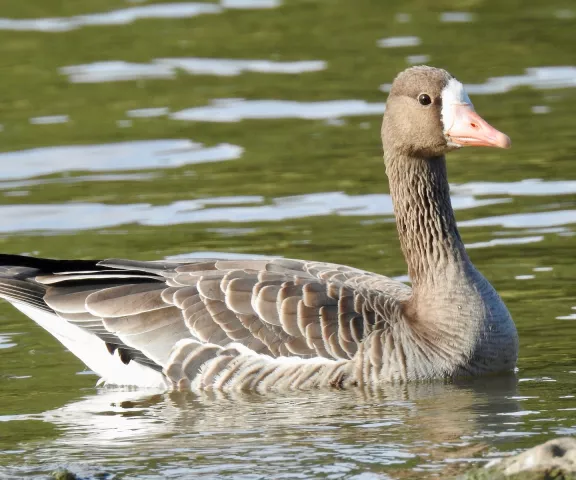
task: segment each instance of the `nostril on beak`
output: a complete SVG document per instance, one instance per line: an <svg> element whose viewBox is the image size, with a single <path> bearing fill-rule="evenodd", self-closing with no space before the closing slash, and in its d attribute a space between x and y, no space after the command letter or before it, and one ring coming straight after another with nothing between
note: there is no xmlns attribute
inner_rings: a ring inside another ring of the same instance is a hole
<svg viewBox="0 0 576 480"><path fill-rule="evenodd" d="M479 128L477 127L479 126L475 123L471 123L471 127L475 129Z"/></svg>

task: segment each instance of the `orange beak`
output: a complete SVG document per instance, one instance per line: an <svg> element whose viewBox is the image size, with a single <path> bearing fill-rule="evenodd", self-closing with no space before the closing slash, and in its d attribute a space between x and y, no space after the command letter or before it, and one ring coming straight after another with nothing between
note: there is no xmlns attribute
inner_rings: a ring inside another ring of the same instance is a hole
<svg viewBox="0 0 576 480"><path fill-rule="evenodd" d="M509 148L511 144L510 138L490 125L476 113L470 105L466 104L453 105L453 123L446 133L452 143L461 146L482 146L504 148Z"/></svg>

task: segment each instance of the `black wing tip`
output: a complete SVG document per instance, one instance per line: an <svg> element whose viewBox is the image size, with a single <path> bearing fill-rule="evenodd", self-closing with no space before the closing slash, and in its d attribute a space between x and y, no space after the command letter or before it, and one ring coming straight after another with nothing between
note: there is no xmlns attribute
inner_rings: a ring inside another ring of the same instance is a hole
<svg viewBox="0 0 576 480"><path fill-rule="evenodd" d="M11 254L0 254L0 266L23 267L34 268L41 272L50 273L57 273L78 270L103 270L108 269L104 266L99 265L100 260L66 260Z"/></svg>

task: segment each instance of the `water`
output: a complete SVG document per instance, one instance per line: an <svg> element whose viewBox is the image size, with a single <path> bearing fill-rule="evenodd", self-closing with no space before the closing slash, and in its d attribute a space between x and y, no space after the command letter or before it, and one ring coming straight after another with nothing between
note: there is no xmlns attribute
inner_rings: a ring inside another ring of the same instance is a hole
<svg viewBox="0 0 576 480"><path fill-rule="evenodd" d="M125 257L139 259L266 255L314 259L354 265L409 281L398 245L379 144L379 127L387 86L405 66L424 61L447 68L467 85L478 112L513 139L511 151L463 150L448 158L453 204L470 257L500 292L517 323L521 344L519 369L515 376L388 387L378 393L321 391L278 395L199 395L95 389L96 378L53 339L8 305L0 304L0 478L40 478L64 466L86 478L334 478L377 479L446 476L560 435L576 435L576 308L574 263L576 212L576 69L573 52L576 16L571 0L530 1L518 9L512 2L451 0L430 12L420 2L231 0L207 3L33 0L5 5L0 22L0 52L6 66L1 77L0 251L74 258Z"/></svg>
<svg viewBox="0 0 576 480"><path fill-rule="evenodd" d="M96 172L142 170L179 167L191 164L239 159L244 151L241 147L224 143L209 147L186 139L154 140L123 142L107 144L66 146L37 148L0 154L0 161L5 165L0 174L0 184L11 185L5 180L26 179L58 173L91 171Z"/></svg>
<svg viewBox="0 0 576 480"><path fill-rule="evenodd" d="M326 62L322 61L279 62L264 60L249 60L192 58L176 58L154 59L150 64L140 64L117 61L97 62L90 64L61 67L60 72L68 77L71 82L78 83L89 83L132 80L150 78L174 78L180 70L190 74L229 76L236 76L246 72L297 74L322 70L326 68Z"/></svg>
<svg viewBox="0 0 576 480"><path fill-rule="evenodd" d="M0 18L0 30L29 31L56 32L63 32L87 26L93 26L126 25L139 19L154 18L171 18L176 19L193 17L198 15L220 13L226 8L236 9L249 8L275 8L279 3L274 0L224 0L219 4L185 2L153 4L116 9L104 12L61 18L34 18L22 19Z"/></svg>
<svg viewBox="0 0 576 480"><path fill-rule="evenodd" d="M173 113L170 117L176 120L221 122L235 122L247 119L282 119L289 118L312 119L330 119L344 116L381 115L385 107L383 103L370 103L359 100L339 100L320 102L300 102L281 100L218 99L212 102L211 106L190 108Z"/></svg>

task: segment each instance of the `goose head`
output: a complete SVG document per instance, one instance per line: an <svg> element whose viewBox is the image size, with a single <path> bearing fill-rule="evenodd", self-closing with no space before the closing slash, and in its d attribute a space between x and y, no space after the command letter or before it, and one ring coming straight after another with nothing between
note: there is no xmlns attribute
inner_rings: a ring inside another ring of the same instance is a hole
<svg viewBox="0 0 576 480"><path fill-rule="evenodd" d="M392 85L387 102L382 129L382 138L385 151L393 150L401 154L428 158L442 156L449 151L466 146L482 146L504 148L510 148L510 138L490 125L476 113L473 105L462 84L448 72L442 69L425 66L417 66L406 69L397 76Z"/></svg>

